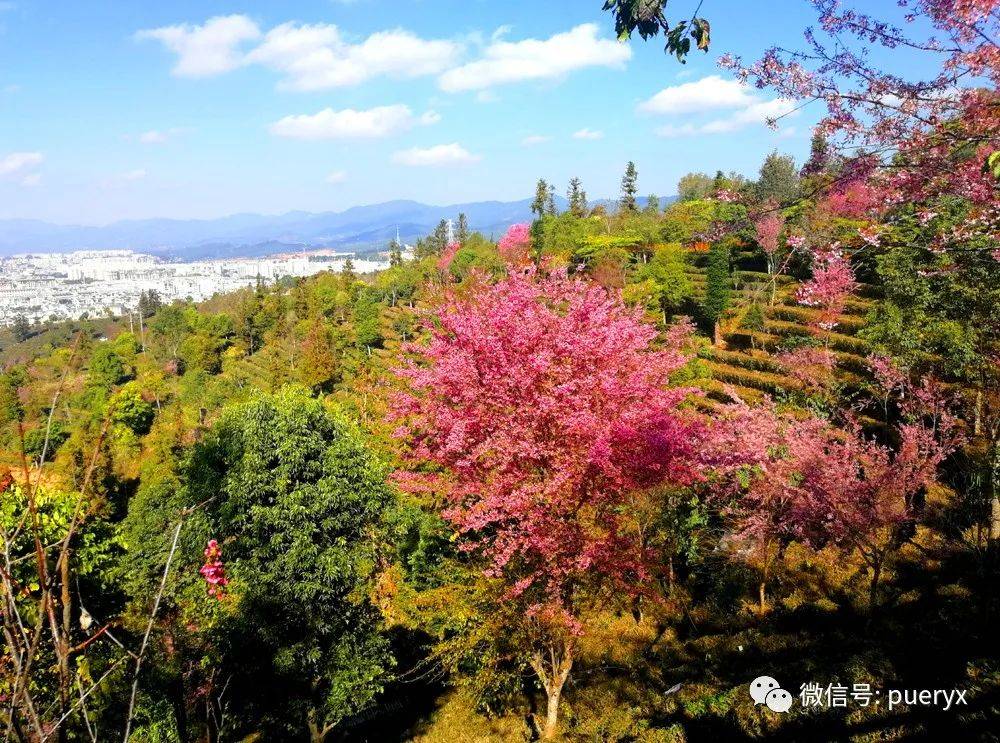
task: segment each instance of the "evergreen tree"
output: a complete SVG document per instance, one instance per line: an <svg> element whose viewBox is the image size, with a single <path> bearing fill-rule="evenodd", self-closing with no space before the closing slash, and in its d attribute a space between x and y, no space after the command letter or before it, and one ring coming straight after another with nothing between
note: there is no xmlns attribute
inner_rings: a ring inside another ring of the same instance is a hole
<svg viewBox="0 0 1000 743"><path fill-rule="evenodd" d="M621 183L621 191L620 210L627 212L637 212L638 174L634 162L629 161Z"/></svg>
<svg viewBox="0 0 1000 743"><path fill-rule="evenodd" d="M809 158L802 168L800 175L806 177L819 174L828 170L831 164L831 159L829 143L825 135L817 129L812 136L810 154Z"/></svg>
<svg viewBox="0 0 1000 743"><path fill-rule="evenodd" d="M531 208L532 213L536 215L537 218L541 218L546 212L546 208L549 196L549 189L548 185L544 179L540 179L536 185L536 193Z"/></svg>
<svg viewBox="0 0 1000 743"><path fill-rule="evenodd" d="M557 214L555 202L555 186L549 183L546 204L546 213L553 216Z"/></svg>
<svg viewBox="0 0 1000 743"><path fill-rule="evenodd" d="M445 219L441 219L435 229L431 236L432 245L436 255L440 255L447 248L448 238L448 221Z"/></svg>
<svg viewBox="0 0 1000 743"><path fill-rule="evenodd" d="M402 266L403 262L402 247L398 241L394 238L391 242L389 248L389 261L390 267L397 267Z"/></svg>
<svg viewBox="0 0 1000 743"><path fill-rule="evenodd" d="M162 300L159 294L156 290L149 290L140 292L137 309L139 313L143 318L147 318L153 315L163 305Z"/></svg>
<svg viewBox="0 0 1000 743"><path fill-rule="evenodd" d="M346 288L350 288L356 280L356 274L354 268L354 264L352 259L349 256L345 261L342 268L341 275L342 285Z"/></svg>
<svg viewBox="0 0 1000 743"><path fill-rule="evenodd" d="M658 196L652 194L647 197L647 201L645 209L645 212L652 215L657 215L660 211L660 201Z"/></svg>
<svg viewBox="0 0 1000 743"><path fill-rule="evenodd" d="M710 326L714 327L729 305L731 292L730 255L729 247L722 243L714 243L709 251L706 273L706 288L703 308L705 319Z"/></svg>
<svg viewBox="0 0 1000 743"><path fill-rule="evenodd" d="M570 179L567 197L570 213L577 217L585 217L587 210L587 199L585 191L582 188L582 181L577 177Z"/></svg>
<svg viewBox="0 0 1000 743"><path fill-rule="evenodd" d="M12 333L15 341L20 342L26 340L30 334L30 324L27 318L24 314L19 314L14 317L12 328Z"/></svg>
<svg viewBox="0 0 1000 743"><path fill-rule="evenodd" d="M469 230L467 217L464 213L460 213L458 217L458 222L456 239L459 244L463 246L467 244L469 237Z"/></svg>
<svg viewBox="0 0 1000 743"><path fill-rule="evenodd" d="M761 167L758 180L755 187L757 198L763 202L770 201L780 205L792 202L799 194L800 190L799 177L793 157L788 155L780 155L775 151L768 155Z"/></svg>

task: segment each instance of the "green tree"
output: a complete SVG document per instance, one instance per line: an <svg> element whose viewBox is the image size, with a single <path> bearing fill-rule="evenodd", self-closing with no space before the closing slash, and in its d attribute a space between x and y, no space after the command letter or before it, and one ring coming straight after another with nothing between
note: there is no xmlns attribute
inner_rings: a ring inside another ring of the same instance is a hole
<svg viewBox="0 0 1000 743"><path fill-rule="evenodd" d="M346 289L350 288L353 285L357 278L354 267L353 260L349 257L345 259L340 275L341 277L342 286Z"/></svg>
<svg viewBox="0 0 1000 743"><path fill-rule="evenodd" d="M829 142L826 136L821 131L815 130L812 136L810 148L810 156L802 168L800 173L801 177L806 177L818 175L824 173L831 167L832 161Z"/></svg>
<svg viewBox="0 0 1000 743"><path fill-rule="evenodd" d="M709 252L706 270L706 287L703 308L704 316L709 326L714 328L729 305L731 293L730 250L727 243L717 242L712 245Z"/></svg>
<svg viewBox="0 0 1000 743"><path fill-rule="evenodd" d="M716 181L721 183L723 176L720 170L714 180L705 173L697 172L688 173L680 178L677 185L678 197L680 201L689 201L707 198L718 188L723 186L716 186Z"/></svg>
<svg viewBox="0 0 1000 743"><path fill-rule="evenodd" d="M781 155L774 151L765 159L760 169L759 177L754 188L757 198L761 201L773 201L778 204L787 204L795 200L800 192L800 180L793 156Z"/></svg>
<svg viewBox="0 0 1000 743"><path fill-rule="evenodd" d="M122 425L137 435L143 435L148 432L155 416L154 406L144 398L135 382L129 382L115 395L113 405L114 409L113 422Z"/></svg>
<svg viewBox="0 0 1000 743"><path fill-rule="evenodd" d="M586 217L587 209L587 198L586 193L583 189L581 180L577 177L573 177L569 182L567 197L569 210L572 215L578 218Z"/></svg>
<svg viewBox="0 0 1000 743"><path fill-rule="evenodd" d="M536 191L534 199L531 206L531 211L539 219L543 217L546 213L547 205L549 198L549 187L547 183L544 179L540 179L536 185Z"/></svg>
<svg viewBox="0 0 1000 743"><path fill-rule="evenodd" d="M20 313L14 316L12 327L12 333L16 342L21 342L25 340L30 336L31 330L30 324L27 318L24 314Z"/></svg>
<svg viewBox="0 0 1000 743"><path fill-rule="evenodd" d="M647 197L647 202L644 211L646 214L654 216L660 214L660 200L658 196L652 194Z"/></svg>
<svg viewBox="0 0 1000 743"><path fill-rule="evenodd" d="M394 238L390 243L389 250L389 263L391 268L400 267L403 263L402 245Z"/></svg>
<svg viewBox="0 0 1000 743"><path fill-rule="evenodd" d="M381 329L381 310L382 306L375 291L367 288L358 295L354 310L354 324L356 344L362 350L369 351L373 348L381 347L383 340Z"/></svg>
<svg viewBox="0 0 1000 743"><path fill-rule="evenodd" d="M656 250L650 261L639 269L636 277L638 281L652 281L655 288L655 297L657 301L657 308L662 312L665 323L667 317L678 312L693 295L693 286L687 271L687 254L679 243L670 243Z"/></svg>
<svg viewBox="0 0 1000 743"><path fill-rule="evenodd" d="M159 293L155 290L141 291L139 298L137 308L140 315L144 318L151 317L163 304Z"/></svg>
<svg viewBox="0 0 1000 743"><path fill-rule="evenodd" d="M160 308L149 326L168 359L177 362L180 358L180 345L191 330L187 314L183 305L175 303L171 305Z"/></svg>
<svg viewBox="0 0 1000 743"><path fill-rule="evenodd" d="M383 516L391 501L384 465L365 446L359 433L340 414L329 411L302 388L291 387L273 396L262 395L228 411L201 448L200 465L215 472L202 480L201 488L219 487L214 507L217 536L225 545L225 557L239 566L240 597L237 616L230 628L230 662L247 674L237 690L247 708L268 710L262 725L270 729L267 739L288 739L305 730L314 743L321 743L347 717L366 708L379 693L393 661L379 627L378 614L367 599L380 547ZM247 735L256 725L248 720ZM206 474L195 468L191 475Z"/></svg>
<svg viewBox="0 0 1000 743"><path fill-rule="evenodd" d="M629 161L622 179L621 188L620 209L625 212L637 212L638 176L637 169L633 161Z"/></svg>
<svg viewBox="0 0 1000 743"><path fill-rule="evenodd" d="M110 343L102 343L96 347L91 355L88 370L88 385L108 390L134 378L134 370L128 366Z"/></svg>
<svg viewBox="0 0 1000 743"><path fill-rule="evenodd" d="M302 344L297 369L298 375L303 384L314 389L327 389L334 380L338 370L336 350L331 339L329 330L324 322L320 318L316 318L310 322L308 332Z"/></svg>
<svg viewBox="0 0 1000 743"><path fill-rule="evenodd" d="M470 232L469 231L468 219L465 213L460 213L458 217L458 222L456 235L456 239L459 244L464 246L468 241Z"/></svg>

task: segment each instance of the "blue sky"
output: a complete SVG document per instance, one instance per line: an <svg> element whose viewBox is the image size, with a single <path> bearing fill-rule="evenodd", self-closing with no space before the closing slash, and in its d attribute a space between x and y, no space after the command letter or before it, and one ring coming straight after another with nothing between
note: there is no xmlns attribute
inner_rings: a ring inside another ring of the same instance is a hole
<svg viewBox="0 0 1000 743"><path fill-rule="evenodd" d="M782 120L779 132L769 130L761 120L788 105L765 92L741 89L715 65L717 56L730 51L752 59L770 44L800 46L803 28L814 20L804 0L779 0L766 4L730 0L705 0L702 11L714 28L710 54L693 53L686 66L663 54L661 41L618 45L600 0L289 0L285 2L190 0L161 3L64 0L0 1L0 218L35 218L66 223L102 224L119 219L152 217L207 218L233 213L335 210L403 197L438 204L527 197L540 176L563 188L570 177L580 176L592 197L614 196L626 160L637 161L642 193L673 194L678 177L689 171L735 170L751 175L773 148L804 158L817 112L809 109ZM694 9L682 0L671 0L671 17L685 16Z"/></svg>

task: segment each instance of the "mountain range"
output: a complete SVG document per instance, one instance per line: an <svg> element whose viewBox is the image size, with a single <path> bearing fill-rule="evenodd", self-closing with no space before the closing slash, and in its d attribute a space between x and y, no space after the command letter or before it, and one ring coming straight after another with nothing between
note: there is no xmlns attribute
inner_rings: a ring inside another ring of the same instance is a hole
<svg viewBox="0 0 1000 743"><path fill-rule="evenodd" d="M181 260L232 257L253 257L283 252L325 248L341 248L365 252L383 248L398 232L406 243L430 233L442 218L457 220L459 213L466 214L471 229L498 237L512 223L531 221L530 199L510 202L488 201L439 206L404 200L355 207L339 212L313 212L293 211L279 215L241 214L206 220L157 219L125 220L102 226L59 225L37 220L12 219L0 220L0 256L31 252L64 252L89 249L129 249ZM557 206L565 208L565 200L557 198Z"/></svg>

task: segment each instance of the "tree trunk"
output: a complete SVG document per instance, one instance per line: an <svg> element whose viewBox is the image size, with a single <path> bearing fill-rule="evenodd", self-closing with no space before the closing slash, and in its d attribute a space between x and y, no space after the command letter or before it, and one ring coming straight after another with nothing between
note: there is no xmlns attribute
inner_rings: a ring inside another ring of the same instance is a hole
<svg viewBox="0 0 1000 743"><path fill-rule="evenodd" d="M545 724L542 735L542 740L553 740L556 736L558 729L558 714L561 692L561 686L549 692L547 702L547 711Z"/></svg>
<svg viewBox="0 0 1000 743"><path fill-rule="evenodd" d="M998 486L1000 482L1000 441L994 441L992 445L988 463L987 483L991 507L988 537L991 541L1000 540L1000 490Z"/></svg>
<svg viewBox="0 0 1000 743"><path fill-rule="evenodd" d="M308 723L309 736L311 743L325 743L327 731L324 728L318 721L318 715L316 709L310 709L308 714L307 725Z"/></svg>
<svg viewBox="0 0 1000 743"><path fill-rule="evenodd" d="M869 588L869 611L874 612L878 606L878 590L880 581L882 566L882 559L876 559L872 564L872 575Z"/></svg>
<svg viewBox="0 0 1000 743"><path fill-rule="evenodd" d="M541 739L547 741L554 740L558 731L558 714L561 694L573 664L573 652L572 641L565 638L553 638L547 649L548 660L545 652L536 650L530 658L530 664L541 682L546 693L547 701L546 717L541 732Z"/></svg>

